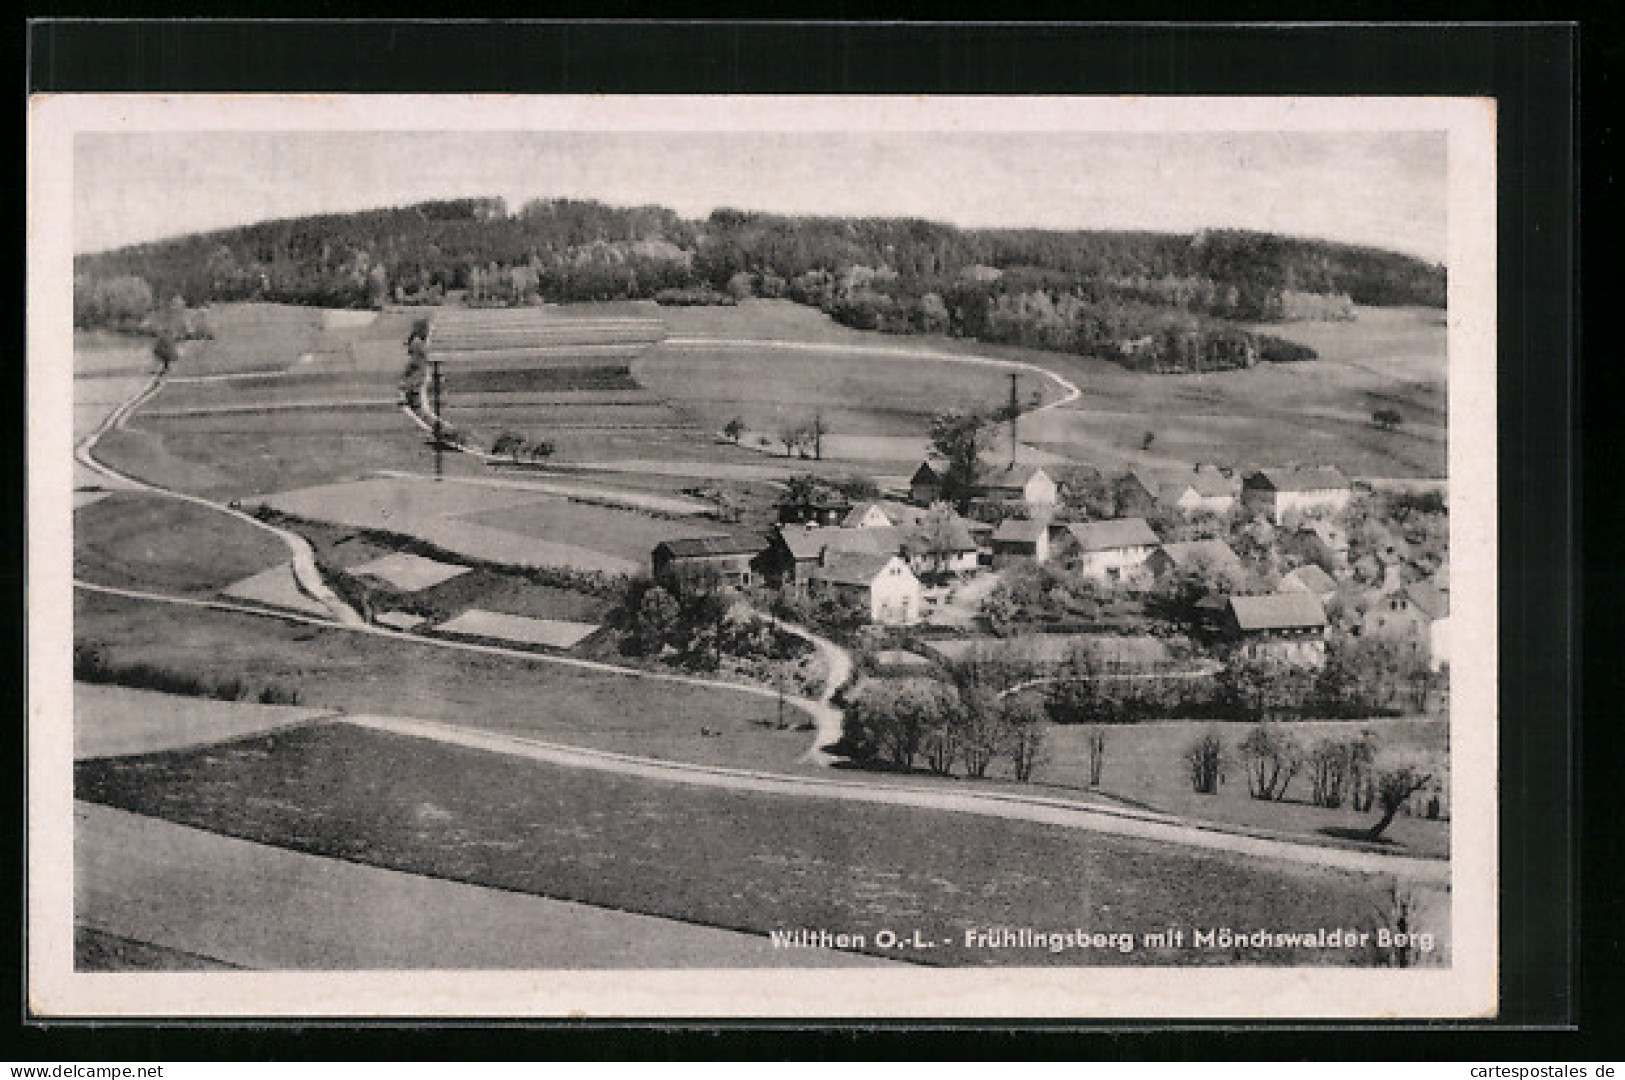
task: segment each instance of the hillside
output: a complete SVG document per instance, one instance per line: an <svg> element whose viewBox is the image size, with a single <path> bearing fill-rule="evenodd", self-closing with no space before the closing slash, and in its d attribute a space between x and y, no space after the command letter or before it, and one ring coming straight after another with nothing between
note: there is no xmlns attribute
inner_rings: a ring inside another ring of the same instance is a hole
<svg viewBox="0 0 1625 1080"><path fill-rule="evenodd" d="M589 201L534 201L511 214L501 199L460 199L358 213L287 219L76 258L75 320L82 327L132 324L177 297L188 307L239 299L360 308L461 299L472 305L646 299L675 303L727 303L750 297L785 298L822 310L847 326L893 333L935 333L1107 358L1148 371L1205 371L1311 358L1312 350L1242 325L1351 318L1355 306L1444 306L1445 270L1408 256L1324 241L1248 232L1158 233L966 229L927 220L796 217L722 210L695 221L662 207L617 208Z"/></svg>

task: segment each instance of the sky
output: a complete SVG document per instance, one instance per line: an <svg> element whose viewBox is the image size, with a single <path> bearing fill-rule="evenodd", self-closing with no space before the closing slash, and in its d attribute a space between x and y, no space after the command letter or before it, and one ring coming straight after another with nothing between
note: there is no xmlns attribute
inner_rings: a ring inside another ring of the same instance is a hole
<svg viewBox="0 0 1625 1080"><path fill-rule="evenodd" d="M1205 228L1246 228L1370 245L1444 262L1446 247L1446 136L1441 132L940 132L311 131L132 132L75 135L73 182L75 251L82 253L275 218L403 205L434 198L500 194L514 210L530 198L589 198L613 205L661 204L693 218L720 206L781 213L921 217L967 226L1190 231Z"/></svg>

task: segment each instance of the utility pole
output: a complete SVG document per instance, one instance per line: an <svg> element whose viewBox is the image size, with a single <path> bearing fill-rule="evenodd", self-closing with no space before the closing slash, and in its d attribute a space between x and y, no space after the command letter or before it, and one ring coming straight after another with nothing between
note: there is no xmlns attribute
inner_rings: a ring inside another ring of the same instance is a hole
<svg viewBox="0 0 1625 1080"><path fill-rule="evenodd" d="M435 478L438 483L443 477L444 438L442 414L443 400L443 381L440 360L432 360L430 388L431 394L431 407L434 415L433 436L435 451Z"/></svg>
<svg viewBox="0 0 1625 1080"><path fill-rule="evenodd" d="M1009 376L1010 380L1010 400L1008 409L1010 425L1010 466L1014 468L1017 458L1017 419L1019 415L1018 384L1019 375L1013 371Z"/></svg>

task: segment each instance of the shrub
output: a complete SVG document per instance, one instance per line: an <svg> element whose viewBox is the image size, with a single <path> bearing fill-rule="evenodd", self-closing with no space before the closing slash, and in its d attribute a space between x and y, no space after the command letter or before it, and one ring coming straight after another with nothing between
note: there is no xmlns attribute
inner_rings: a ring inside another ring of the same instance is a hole
<svg viewBox="0 0 1625 1080"><path fill-rule="evenodd" d="M1250 795L1255 799L1279 801L1283 800L1292 780L1302 767L1304 755L1297 739L1271 723L1260 723L1246 737L1239 746L1247 777Z"/></svg>

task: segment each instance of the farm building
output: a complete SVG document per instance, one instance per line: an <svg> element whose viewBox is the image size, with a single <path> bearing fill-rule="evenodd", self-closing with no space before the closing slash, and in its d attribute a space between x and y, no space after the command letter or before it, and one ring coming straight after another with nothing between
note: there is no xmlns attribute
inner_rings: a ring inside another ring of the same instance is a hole
<svg viewBox="0 0 1625 1080"><path fill-rule="evenodd" d="M1277 549L1282 555L1315 565L1334 577L1347 573L1348 536L1345 530L1327 521L1312 521L1289 530L1283 530L1276 539Z"/></svg>
<svg viewBox="0 0 1625 1080"><path fill-rule="evenodd" d="M845 595L865 605L872 622L882 625L907 625L918 621L921 601L920 583L905 560L897 555L877 555L858 553L842 553L831 556L825 564L812 569L809 575L809 588L814 594L831 591Z"/></svg>
<svg viewBox="0 0 1625 1080"><path fill-rule="evenodd" d="M1337 582L1318 565L1310 564L1298 568L1283 576L1277 588L1277 592L1298 592L1307 593L1314 596L1323 604L1331 599L1337 589Z"/></svg>
<svg viewBox="0 0 1625 1080"><path fill-rule="evenodd" d="M1040 466L1013 464L983 469L975 489L975 498L985 502L1008 505L1017 504L1034 513L1052 511L1059 499L1059 486Z"/></svg>
<svg viewBox="0 0 1625 1080"><path fill-rule="evenodd" d="M1319 666L1324 662L1326 617L1320 602L1308 593L1291 592L1249 596L1231 596L1221 623L1226 636L1235 642L1241 653L1249 658L1271 658L1299 666Z"/></svg>
<svg viewBox="0 0 1625 1080"><path fill-rule="evenodd" d="M1157 501L1162 506L1188 515L1206 513L1221 515L1228 513L1235 504L1238 484L1215 467L1198 465L1193 471L1162 485L1157 494Z"/></svg>
<svg viewBox="0 0 1625 1080"><path fill-rule="evenodd" d="M1075 554L1079 570L1084 576L1107 581L1118 581L1139 571L1161 541L1143 518L1124 518L1084 523L1069 523L1065 529L1067 549Z"/></svg>
<svg viewBox="0 0 1625 1080"><path fill-rule="evenodd" d="M1347 478L1335 467L1324 466L1309 468L1281 469L1263 469L1247 474L1242 485L1242 503L1249 512L1264 514L1277 525L1298 521L1307 516L1320 513L1335 513L1347 506L1352 496L1352 488Z"/></svg>
<svg viewBox="0 0 1625 1080"><path fill-rule="evenodd" d="M763 540L718 535L663 541L654 548L651 557L652 573L657 578L699 571L715 573L721 581L735 585L750 585L754 578L753 563L767 546Z"/></svg>
<svg viewBox="0 0 1625 1080"><path fill-rule="evenodd" d="M1049 537L1050 527L1048 522L1014 518L1008 518L1000 523L994 530L989 539L994 567L1002 567L1017 559L1028 559L1038 563L1047 562L1049 555Z"/></svg>
<svg viewBox="0 0 1625 1080"><path fill-rule="evenodd" d="M1406 595L1416 609L1425 617L1427 633L1426 644L1430 669L1436 671L1449 663L1449 589L1439 587L1436 583L1422 582L1410 586L1406 591Z"/></svg>
<svg viewBox="0 0 1625 1080"><path fill-rule="evenodd" d="M942 499L943 487L942 471L946 466L925 460L916 470L909 480L909 501L920 506L928 506Z"/></svg>
<svg viewBox="0 0 1625 1080"><path fill-rule="evenodd" d="M850 528L803 525L781 525L757 562L763 577L777 585L806 583L810 571L828 563L831 558L848 554L901 555L916 575L966 573L978 567L979 548L965 520L952 516L939 528L929 523L918 526L870 526Z"/></svg>
<svg viewBox="0 0 1625 1080"><path fill-rule="evenodd" d="M779 505L779 522L786 524L812 524L822 526L839 526L853 509L852 501L840 492L827 488L820 488L804 496L787 500Z"/></svg>
<svg viewBox="0 0 1625 1080"><path fill-rule="evenodd" d="M1427 583L1416 583L1406 588L1378 593L1371 596L1359 622L1358 631L1361 636L1380 637L1408 644L1412 652L1425 653L1429 667L1436 671L1448 661L1449 592Z"/></svg>
<svg viewBox="0 0 1625 1080"><path fill-rule="evenodd" d="M856 503L839 523L844 528L902 527L917 526L924 523L928 509L890 500L873 500Z"/></svg>
<svg viewBox="0 0 1625 1080"><path fill-rule="evenodd" d="M1159 578L1175 577L1198 571L1231 575L1239 574L1243 568L1240 558L1224 541L1216 539L1163 543L1147 557L1146 568Z"/></svg>

